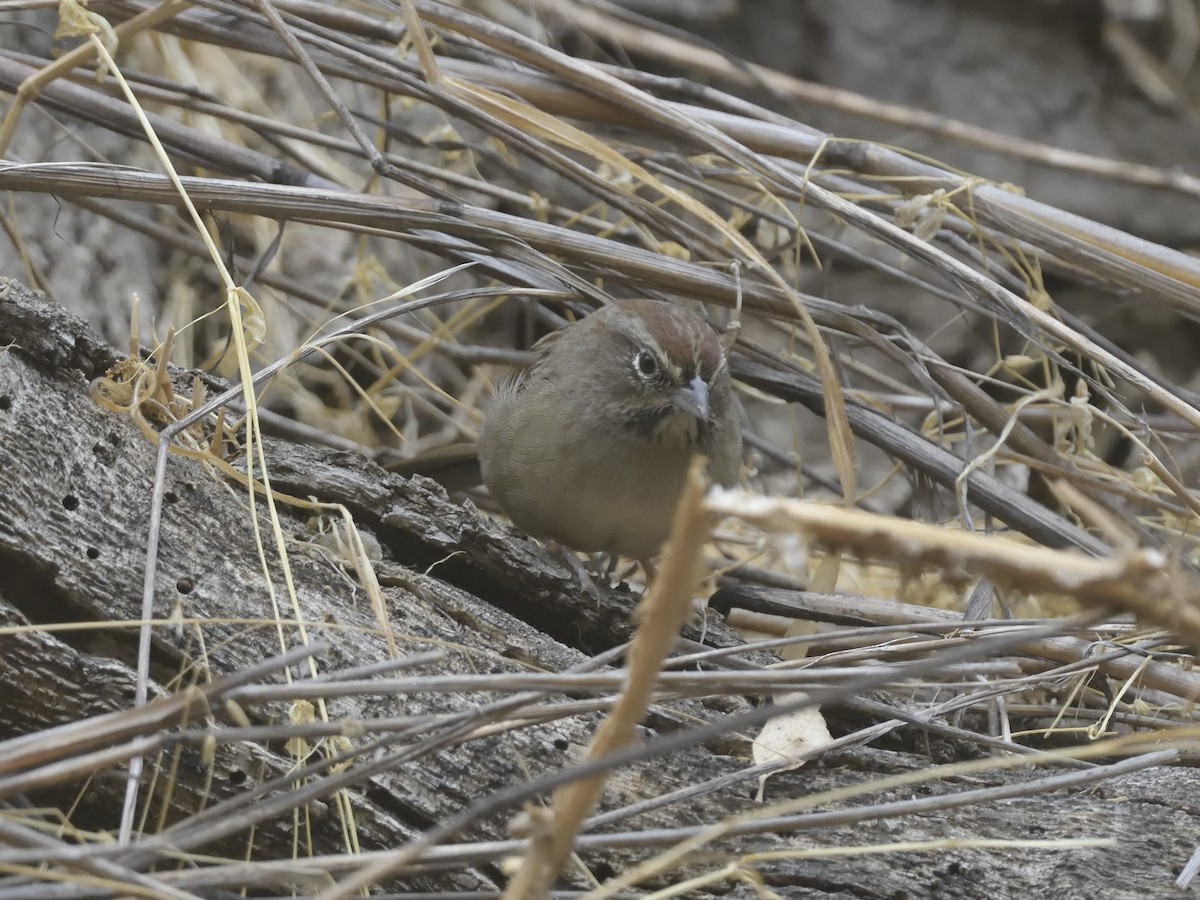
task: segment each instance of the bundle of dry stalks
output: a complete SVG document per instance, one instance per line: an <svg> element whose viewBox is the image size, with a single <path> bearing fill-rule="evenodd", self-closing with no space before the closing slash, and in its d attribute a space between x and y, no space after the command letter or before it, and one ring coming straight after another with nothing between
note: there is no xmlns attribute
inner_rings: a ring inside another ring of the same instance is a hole
<svg viewBox="0 0 1200 900"><path fill-rule="evenodd" d="M121 359L79 321L8 281L0 309L0 464L8 474L0 513L0 678L13 695L0 719L0 898L281 895L547 896L553 885L588 896L773 895L767 885L855 885L874 897L912 887L885 858L947 860L984 847L996 866L943 894L971 897L1022 853L1047 868L1073 853L1092 863L1162 823L1115 816L1107 799L1160 790L1132 773L1166 770L1194 749L1200 499L1193 490L1200 398L1057 305L1045 283L1084 283L1191 320L1200 317L1200 261L891 146L827 135L780 112L794 100L838 104L1022 153L1031 147L747 66L607 5L524 0L459 7L423 0L336 5L297 0L63 4L58 43L31 37L0 48L0 89L13 97L0 129L0 184L17 210L69 208L164 266L162 299L133 307L129 357ZM439 452L474 438L490 387L539 335L616 296L685 302L737 336L730 359L750 450L739 491L691 492L639 617L627 584L586 595L569 567L432 482L381 471L368 457L433 473ZM894 283L980 345L965 355L871 303L821 295L824 274L836 264ZM1200 184L1186 175L1048 155L1049 160L1197 197ZM810 723L818 706L827 721L762 754L753 738L768 720ZM1046 820L1034 834L999 801L1034 798ZM555 48L592 45L626 50L644 69ZM54 276L31 250L21 278L53 294ZM1153 864L1178 875L1189 855L1187 835ZM4 214L13 245L31 247L22 215ZM746 645L716 614L769 639ZM703 622L688 620L688 600L711 595ZM46 122L69 133L47 152Z"/></svg>

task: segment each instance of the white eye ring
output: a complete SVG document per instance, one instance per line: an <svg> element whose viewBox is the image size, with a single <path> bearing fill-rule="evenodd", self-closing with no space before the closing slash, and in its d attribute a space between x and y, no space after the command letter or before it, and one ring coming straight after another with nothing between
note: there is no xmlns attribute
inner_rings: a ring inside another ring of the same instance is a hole
<svg viewBox="0 0 1200 900"><path fill-rule="evenodd" d="M638 352L634 358L634 367L638 374L643 378L648 378L652 377L658 373L659 369L657 358L649 350L643 349Z"/></svg>

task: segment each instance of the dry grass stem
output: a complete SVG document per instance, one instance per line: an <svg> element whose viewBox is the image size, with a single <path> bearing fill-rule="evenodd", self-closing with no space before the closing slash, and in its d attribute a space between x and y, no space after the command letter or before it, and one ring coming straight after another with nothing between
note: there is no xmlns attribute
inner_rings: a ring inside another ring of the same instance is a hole
<svg viewBox="0 0 1200 900"><path fill-rule="evenodd" d="M631 742L655 688L655 684L690 607L691 597L702 576L702 549L711 534L712 520L703 510L702 499L707 483L703 473L703 459L693 465L689 480L675 514L673 527L656 577L640 607L638 627L627 654L627 680L617 704L597 730L588 749L588 759L600 759ZM579 826L592 812L604 787L604 776L595 776L574 782L556 791L543 825L534 824L535 831L544 828L542 840L536 839L506 891L507 898L544 898L571 851Z"/></svg>

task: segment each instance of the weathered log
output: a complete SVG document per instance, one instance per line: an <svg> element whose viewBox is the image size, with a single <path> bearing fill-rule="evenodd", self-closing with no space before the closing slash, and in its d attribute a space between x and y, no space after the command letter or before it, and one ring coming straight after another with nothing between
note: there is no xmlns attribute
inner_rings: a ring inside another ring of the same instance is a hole
<svg viewBox="0 0 1200 900"><path fill-rule="evenodd" d="M60 810L81 833L74 845L0 833L0 864L45 861L54 872L106 865L106 877L147 878L212 897L244 888L272 895L321 885L356 862L346 852L339 809L353 808L353 828L363 851L394 849L506 787L551 774L580 759L598 713L455 734L485 705L510 696L504 677L530 668L563 672L629 636L634 596L628 589L603 589L601 602L585 597L566 566L511 530L452 500L433 482L390 475L359 456L267 441L273 488L344 506L384 549L375 566L400 654L444 653L420 674L492 674L496 691L396 693L360 691L327 700L328 716L350 740L321 745L334 753L391 734L390 757L358 756L351 767L289 782L299 764L283 737L228 740L233 728L284 723L305 708L283 702L213 704L204 721L159 729L142 788L141 844L132 849L101 843L94 835L117 829L125 787L124 764L111 760L96 772L10 792L45 767L29 763L5 772L17 741L50 740L56 727L87 720L99 726L132 705L155 448L127 418L102 409L89 396L88 384L120 358L78 320L11 280L0 287L0 685L0 798L31 820L34 807ZM786 896L893 897L1009 897L1032 891L1056 897L1167 895L1200 830L1195 769L1160 766L1113 777L1087 789L984 802L857 822L808 818L798 838L772 829L723 839L715 846L722 859L759 851L972 838L1111 838L1112 846L1068 849L954 849L844 858L746 859L742 865ZM300 615L309 638L329 643L316 665L322 674L389 660L388 641L358 579L308 528L309 511L279 504L298 604L288 601L268 533L264 540L280 609L273 612L252 533L247 490L199 459L171 456L155 586L151 702L161 703L298 645ZM609 824L583 840L583 861L597 875L624 870L657 852L653 830L714 823L733 811L756 809L750 782L722 783ZM882 746L836 749L797 773L774 776L767 798L806 795L947 761L972 749L899 729ZM718 750L746 746L733 739L636 762L613 773L603 804L608 810L745 771L748 763ZM475 853L397 874L383 886L394 891L494 891L504 878L488 844ZM1064 770L1008 769L880 789L872 803L1009 785L1016 791ZM660 733L747 706L728 699L664 703L647 723ZM496 807L465 825L455 842L507 841L514 808ZM0 897L85 896L81 884L0 878ZM265 861L237 869L203 864L175 872L174 851ZM869 724L846 709L832 709L835 732ZM751 897L749 884L717 882L710 890ZM710 622L706 640L730 643L736 638ZM272 869L264 862L291 857L329 856ZM603 834L637 828L647 836L606 840ZM690 875L717 867L711 858L684 867ZM371 723L388 717L416 717L372 731ZM241 798L247 802L224 813L202 813ZM111 885L87 888L98 896L123 893ZM587 884L578 868L565 877L575 887ZM252 792L275 778L283 781L260 796ZM271 810L249 830L251 814Z"/></svg>

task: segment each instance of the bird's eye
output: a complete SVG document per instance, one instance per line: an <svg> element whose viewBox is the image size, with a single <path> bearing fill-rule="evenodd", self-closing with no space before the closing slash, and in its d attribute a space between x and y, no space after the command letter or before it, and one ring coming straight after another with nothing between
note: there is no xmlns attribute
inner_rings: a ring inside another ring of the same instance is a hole
<svg viewBox="0 0 1200 900"><path fill-rule="evenodd" d="M647 378L654 376L657 373L659 368L657 360L653 353L648 350L640 350L636 356L634 361L636 369L641 376Z"/></svg>

